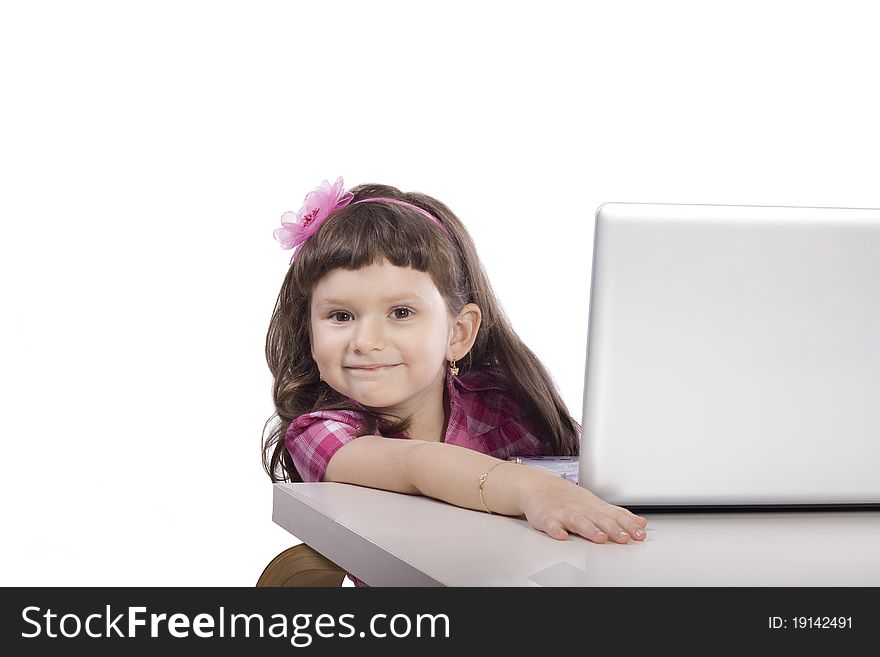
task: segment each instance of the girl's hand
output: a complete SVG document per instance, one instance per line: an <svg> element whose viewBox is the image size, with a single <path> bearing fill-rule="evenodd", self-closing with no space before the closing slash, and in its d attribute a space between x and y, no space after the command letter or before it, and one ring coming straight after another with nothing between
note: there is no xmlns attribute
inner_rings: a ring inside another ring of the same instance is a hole
<svg viewBox="0 0 880 657"><path fill-rule="evenodd" d="M582 487L560 477L541 472L535 473L530 472L521 498L523 512L532 526L558 540L566 540L570 531L596 543L603 543L609 539L618 543L626 543L633 539L642 541L646 536L647 519L636 515L625 509L608 503Z"/></svg>

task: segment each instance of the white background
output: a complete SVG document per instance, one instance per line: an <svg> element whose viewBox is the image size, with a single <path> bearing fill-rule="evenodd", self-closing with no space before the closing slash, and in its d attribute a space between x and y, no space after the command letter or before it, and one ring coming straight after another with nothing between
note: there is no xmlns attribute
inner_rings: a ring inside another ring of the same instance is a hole
<svg viewBox="0 0 880 657"><path fill-rule="evenodd" d="M263 425L272 413L271 382L263 351L269 318L290 257L271 237L284 211L297 209L306 193L325 179L342 175L348 186L375 181L429 194L447 203L468 226L515 330L549 367L573 415L580 417L594 211L604 201L624 201L880 207L880 87L877 83L880 42L870 2L342 2L5 2L0 10L0 260L2 287L0 425L2 435L0 585L253 585L268 560L297 540L271 522L271 486L259 463Z"/></svg>

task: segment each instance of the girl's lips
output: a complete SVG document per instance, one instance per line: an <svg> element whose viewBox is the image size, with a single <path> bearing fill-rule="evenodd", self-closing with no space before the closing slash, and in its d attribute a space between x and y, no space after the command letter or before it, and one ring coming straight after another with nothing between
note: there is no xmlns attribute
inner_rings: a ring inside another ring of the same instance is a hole
<svg viewBox="0 0 880 657"><path fill-rule="evenodd" d="M389 365L365 366L363 367L353 366L347 368L353 370L366 371L375 371L389 369L397 366L397 364L393 364Z"/></svg>

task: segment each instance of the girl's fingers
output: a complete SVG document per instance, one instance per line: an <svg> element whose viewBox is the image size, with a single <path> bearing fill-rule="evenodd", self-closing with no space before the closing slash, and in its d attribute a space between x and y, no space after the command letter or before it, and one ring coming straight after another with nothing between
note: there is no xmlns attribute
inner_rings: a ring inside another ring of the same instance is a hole
<svg viewBox="0 0 880 657"><path fill-rule="evenodd" d="M615 542L623 544L633 540L643 540L646 535L644 531L640 526L633 523L627 523L633 526L626 529L609 516L599 516L592 520L584 515L572 515L567 518L564 523L549 517L544 524L544 531L550 536L558 540L566 540L568 536L567 530L578 534L595 543L605 543L610 539Z"/></svg>
<svg viewBox="0 0 880 657"><path fill-rule="evenodd" d="M544 531L551 537L558 540L567 540L568 534L559 521L548 517L544 524Z"/></svg>
<svg viewBox="0 0 880 657"><path fill-rule="evenodd" d="M646 529L648 522L646 518L627 512L628 515L622 520L621 524L635 540L644 540L646 536Z"/></svg>
<svg viewBox="0 0 880 657"><path fill-rule="evenodd" d="M646 534L642 527L633 520L628 517L616 517L601 515L595 519L596 524L615 542L623 544L627 543L631 540L644 540Z"/></svg>
<svg viewBox="0 0 880 657"><path fill-rule="evenodd" d="M632 538L630 534L614 521L610 520L606 523L602 523L602 526L612 540L618 543L628 543Z"/></svg>
<svg viewBox="0 0 880 657"><path fill-rule="evenodd" d="M554 504L548 499L539 499L535 509L536 513L527 512L526 516L536 529L557 540L566 540L569 532L579 535L595 543L615 542L621 544L626 544L632 540L643 541L647 535L646 529L648 522L646 518L633 514L629 510L605 502L595 497L585 505L579 504L577 500L566 500L561 504Z"/></svg>
<svg viewBox="0 0 880 657"><path fill-rule="evenodd" d="M635 540L644 540L646 536L645 530L640 526L627 523L621 527L618 531L622 539L626 538L620 542L627 542L631 538Z"/></svg>
<svg viewBox="0 0 880 657"><path fill-rule="evenodd" d="M633 514L625 509L620 509L619 513L614 514L614 518L610 521L617 523L613 530L616 534L623 530L630 538L637 540L644 540L646 533L645 529L648 522L646 518ZM626 542L624 539L617 542Z"/></svg>
<svg viewBox="0 0 880 657"><path fill-rule="evenodd" d="M570 530L575 532L587 539L597 543L605 543L608 539L608 535L587 517L580 515L574 515L569 518L567 523Z"/></svg>
<svg viewBox="0 0 880 657"><path fill-rule="evenodd" d="M643 529L647 526L648 522L647 518L630 513L629 514L629 519L636 523L640 527Z"/></svg>

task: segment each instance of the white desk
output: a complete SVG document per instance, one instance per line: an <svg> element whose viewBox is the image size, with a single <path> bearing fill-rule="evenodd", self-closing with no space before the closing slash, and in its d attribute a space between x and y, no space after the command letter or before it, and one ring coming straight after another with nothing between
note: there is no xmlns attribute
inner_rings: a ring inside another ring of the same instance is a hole
<svg viewBox="0 0 880 657"><path fill-rule="evenodd" d="M594 544L576 535L561 543L532 528L525 520L467 510L425 497L406 495L337 483L303 483L274 485L273 521L371 586L880 586L880 511L767 512L644 514L649 520L647 539L642 542Z"/></svg>

